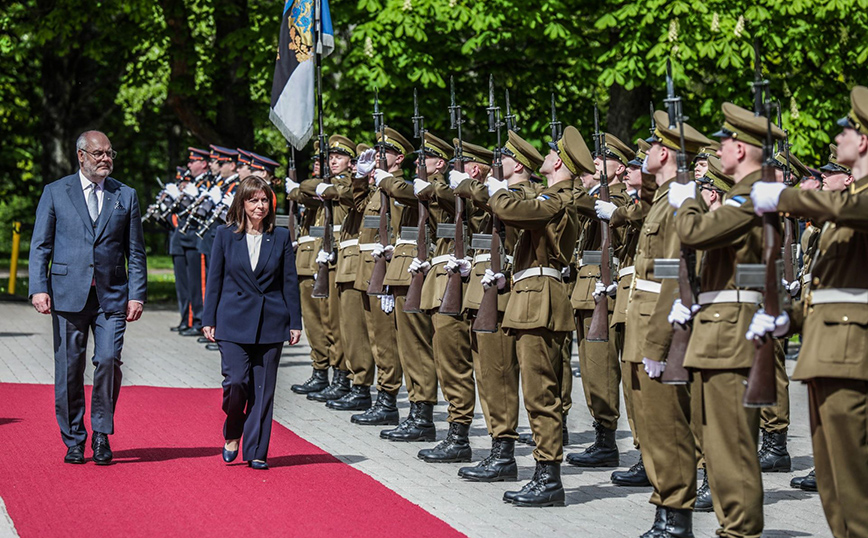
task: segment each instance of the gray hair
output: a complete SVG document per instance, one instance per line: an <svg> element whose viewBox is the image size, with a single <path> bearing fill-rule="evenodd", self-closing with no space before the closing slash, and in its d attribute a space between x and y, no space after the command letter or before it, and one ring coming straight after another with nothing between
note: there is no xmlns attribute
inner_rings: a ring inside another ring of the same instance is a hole
<svg viewBox="0 0 868 538"><path fill-rule="evenodd" d="M81 150L86 150L88 143L88 136L93 133L99 133L106 137L108 136L100 131L92 130L88 130L80 134L76 140L76 151Z"/></svg>

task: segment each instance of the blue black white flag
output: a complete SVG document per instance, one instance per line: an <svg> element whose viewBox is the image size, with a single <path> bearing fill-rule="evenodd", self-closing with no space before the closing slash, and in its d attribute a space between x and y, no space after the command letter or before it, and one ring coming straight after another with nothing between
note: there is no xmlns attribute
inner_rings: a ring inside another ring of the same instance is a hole
<svg viewBox="0 0 868 538"><path fill-rule="evenodd" d="M315 106L314 99L316 73L315 66L315 51L321 49L323 58L331 53L334 47L334 34L327 0L287 0L283 11L271 97L270 119L292 145L300 150L312 136ZM321 18L322 31L315 44L317 20L317 10Z"/></svg>

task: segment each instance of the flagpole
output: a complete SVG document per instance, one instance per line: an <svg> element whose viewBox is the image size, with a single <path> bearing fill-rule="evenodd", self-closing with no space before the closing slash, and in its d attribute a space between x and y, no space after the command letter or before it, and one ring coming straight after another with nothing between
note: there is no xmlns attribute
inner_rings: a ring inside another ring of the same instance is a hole
<svg viewBox="0 0 868 538"><path fill-rule="evenodd" d="M328 144L324 131L322 83L323 24L321 0L314 0L314 27L315 63L316 78L315 83L316 104L318 120L318 137L320 149L319 159L321 176L324 183L330 183L330 172L328 164ZM322 250L331 255L334 251L333 217L332 200L323 200L323 218L324 230L322 244ZM328 298L330 293L329 286L329 263L319 265L312 293L313 298Z"/></svg>

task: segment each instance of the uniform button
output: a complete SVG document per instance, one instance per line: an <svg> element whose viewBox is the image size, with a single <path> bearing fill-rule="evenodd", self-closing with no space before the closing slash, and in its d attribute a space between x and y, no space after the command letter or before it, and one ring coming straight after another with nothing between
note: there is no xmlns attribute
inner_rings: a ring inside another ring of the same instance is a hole
<svg viewBox="0 0 868 538"><path fill-rule="evenodd" d="M845 321L845 322L849 320L848 316L843 316L843 321Z"/></svg>
<svg viewBox="0 0 868 538"><path fill-rule="evenodd" d="M714 316L715 318L719 318L720 316L720 314L719 313L715 313Z"/></svg>
<svg viewBox="0 0 868 538"><path fill-rule="evenodd" d="M815 277L812 282L813 285L818 285L819 283L819 278Z"/></svg>

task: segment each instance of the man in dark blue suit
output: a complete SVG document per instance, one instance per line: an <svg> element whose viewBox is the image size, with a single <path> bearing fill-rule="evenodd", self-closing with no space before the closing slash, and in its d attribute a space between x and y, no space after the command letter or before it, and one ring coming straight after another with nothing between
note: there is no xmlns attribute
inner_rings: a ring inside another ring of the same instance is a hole
<svg viewBox="0 0 868 538"><path fill-rule="evenodd" d="M84 463L84 444L87 438L84 422L84 374L88 329L94 337L94 366L91 414L93 461L102 465L111 464L112 455L107 435L114 433L114 413L121 385L121 354L126 323L140 319L146 297L147 271L139 206L135 190L110 177L116 155L107 136L97 131L86 131L75 142L80 169L78 173L65 177L46 186L37 209L29 261L29 291L32 303L38 312L52 315L55 356L55 406L62 437L67 447L66 463Z"/></svg>

